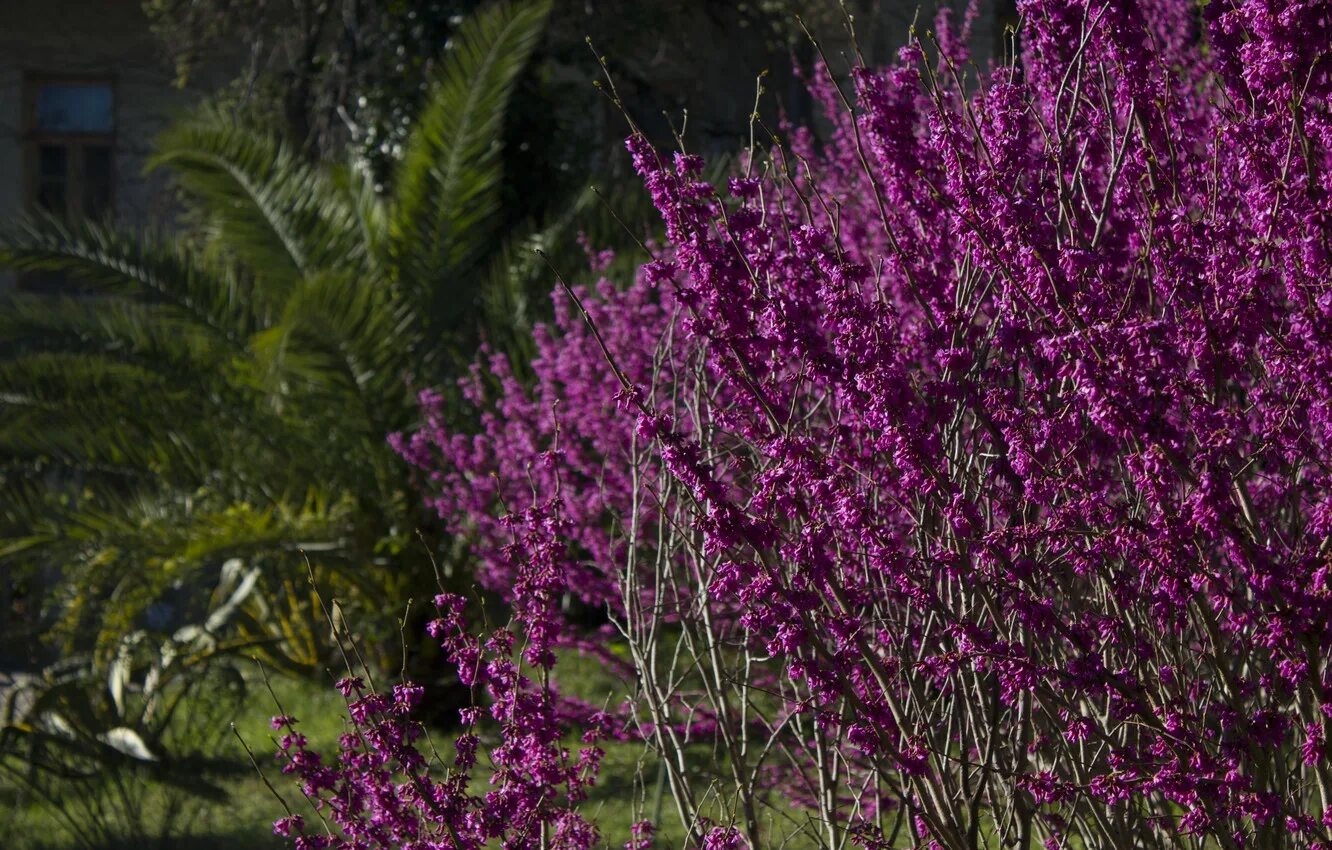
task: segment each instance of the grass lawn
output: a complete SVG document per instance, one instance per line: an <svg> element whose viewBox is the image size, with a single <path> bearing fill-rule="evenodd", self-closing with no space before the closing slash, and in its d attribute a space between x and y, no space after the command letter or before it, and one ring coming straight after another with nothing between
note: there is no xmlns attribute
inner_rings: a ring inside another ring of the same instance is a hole
<svg viewBox="0 0 1332 850"><path fill-rule="evenodd" d="M233 735L221 755L233 763L228 776L218 781L228 794L227 801L189 800L179 819L177 834L168 840L136 840L100 845L108 850L265 850L287 847L271 833L271 821L283 812ZM7 827L0 845L10 850L73 850L82 846L63 819L39 798L10 779L0 778L0 817ZM332 689L290 679L274 679L274 691L286 707L299 706L306 734L317 749L331 749L342 730L341 718L345 710L341 697ZM273 746L268 721L274 712L269 696L259 684L234 721L237 730L248 743L269 780L284 793L293 790L272 759ZM140 784L145 824L161 824L178 796L162 786L145 782ZM67 798L60 804L76 812L79 801Z"/></svg>
<svg viewBox="0 0 1332 850"><path fill-rule="evenodd" d="M272 754L275 749L269 719L277 711L262 682L256 683L234 723L237 732L247 742L265 776L258 775L235 736L226 737L223 755L230 764L229 775L217 782L228 792L225 802L186 797L176 830L164 839L154 835L172 805L180 805L180 795L161 785L141 783L137 786L149 837L97 845L107 850L275 850L290 846L272 834L270 823L284 811L265 783L266 778L285 798L294 811L308 813L308 807L290 779L282 775ZM657 822L658 848L682 847L684 832L652 752L640 743L604 742L605 755L598 784L591 790L583 811L596 822L606 847L622 847L635 820L646 817ZM0 814L8 828L0 845L9 850L76 850L82 846L59 815L11 780L0 779ZM344 731L345 704L332 686L276 677L271 684L285 711L296 716L313 749L327 755L335 750L338 736ZM617 704L625 686L613 678L599 664L577 657L565 657L559 666L564 684L578 696L596 704ZM705 788L721 768L709 746L700 746L690 760L697 775L696 787ZM767 815L769 833L779 845L799 813L782 800ZM433 742L445 760L451 758L452 738L448 732L433 732ZM784 845L799 850L812 843L797 837ZM478 779L476 791L481 792L484 779Z"/></svg>

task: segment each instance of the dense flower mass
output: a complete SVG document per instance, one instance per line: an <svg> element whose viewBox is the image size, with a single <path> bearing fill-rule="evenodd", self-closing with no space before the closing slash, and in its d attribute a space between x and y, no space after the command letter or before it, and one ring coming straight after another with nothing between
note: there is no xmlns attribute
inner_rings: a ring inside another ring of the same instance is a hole
<svg viewBox="0 0 1332 850"><path fill-rule="evenodd" d="M386 846L374 830L393 828L402 847L587 847L599 840L580 795L596 774L598 736L638 737L659 756L674 813L691 847L777 847L795 830L819 847L1228 847L1332 847L1332 669L1332 88L1332 9L1325 1L1021 0L1020 60L977 74L964 53L968 35L941 19L936 42L909 44L887 70L853 69L849 96L822 65L809 83L834 128L824 140L801 128L750 155L723 187L703 181L697 156L663 157L635 132L627 147L665 223L667 237L630 287L558 292L555 325L539 335L530 385L493 358L467 384L482 421L477 435L446 433L437 395L422 395L423 427L396 442L445 518L473 544L481 583L510 603L513 623L490 637L470 634L453 599L434 629L465 680L484 685L498 737L488 748L493 791L473 798L461 778L477 767L477 737L462 736L456 769L430 778L392 697L373 697L337 769L293 763L355 847ZM558 653L578 649L633 668L626 704L600 712L559 696ZM718 766L706 779L687 767L686 748L705 740ZM578 627L577 608L608 611L606 628ZM647 847L662 824L638 823L627 846ZM578 756L564 742L585 731L589 742Z"/></svg>

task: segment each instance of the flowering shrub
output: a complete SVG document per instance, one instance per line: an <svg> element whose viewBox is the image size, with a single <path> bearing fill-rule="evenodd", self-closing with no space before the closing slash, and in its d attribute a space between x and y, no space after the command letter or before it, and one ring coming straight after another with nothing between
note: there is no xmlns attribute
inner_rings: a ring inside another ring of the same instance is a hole
<svg viewBox="0 0 1332 850"><path fill-rule="evenodd" d="M587 848L599 838L581 803L606 735L642 740L656 752L690 846L760 849L791 838L822 847L1332 847L1332 774L1325 729L1332 715L1332 471L1326 465L1332 443L1332 12L1326 2L1023 0L1022 59L967 80L966 31L940 20L936 45L910 44L887 70L853 69L853 104L825 71L810 84L834 126L824 144L797 128L720 187L701 181L699 158L679 153L668 163L636 132L627 143L669 236L626 291L567 289L553 327L539 334L530 387L493 358L468 386L482 418L478 435L447 434L435 395L422 394L423 427L394 445L419 470L439 512L473 543L481 584L510 602L513 622L488 636L464 628L461 599L442 597L434 634L487 707L490 791L471 790L479 746L473 710L448 770L419 757L409 700L360 693L339 763L326 766L298 748L289 764L347 839L304 833L307 846ZM560 695L557 657L576 650L629 667L629 698L603 712ZM684 750L700 739L714 748L717 772L703 779L689 769ZM647 848L660 824L639 823L627 846ZM606 627L583 627L587 607L607 611Z"/></svg>

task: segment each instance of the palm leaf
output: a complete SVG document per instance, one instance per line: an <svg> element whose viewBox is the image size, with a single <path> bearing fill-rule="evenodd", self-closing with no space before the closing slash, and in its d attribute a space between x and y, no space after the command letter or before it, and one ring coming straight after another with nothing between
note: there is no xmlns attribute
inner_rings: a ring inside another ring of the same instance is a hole
<svg viewBox="0 0 1332 850"><path fill-rule="evenodd" d="M21 272L51 270L65 272L98 291L129 294L172 308L182 318L190 320L232 346L240 346L256 322L247 304L247 288L230 268L205 262L172 240L147 233L126 234L90 221L67 222L47 214L23 218L0 237L0 265Z"/></svg>
<svg viewBox="0 0 1332 850"><path fill-rule="evenodd" d="M543 223L512 228L493 255L481 288L479 323L491 347L508 355L517 369L535 354L531 332L534 323L549 313L549 300L554 289L554 269L573 282L592 276L604 276L614 280L630 280L637 267L647 258L642 248L659 228L659 219L649 197L634 180L632 185L617 180L607 189L590 186ZM614 255L608 268L592 271L588 252L608 250Z"/></svg>
<svg viewBox="0 0 1332 850"><path fill-rule="evenodd" d="M154 450L162 442L149 436L142 418L134 415L137 405L160 408L171 405L171 392L161 377L147 370L94 356L42 352L0 362L0 447L7 456L44 453L58 457L78 456L86 461L116 464L135 463L148 464L160 459Z"/></svg>
<svg viewBox="0 0 1332 850"><path fill-rule="evenodd" d="M224 353L211 334L202 331L192 322L181 318L172 309L119 297L82 298L16 294L0 304L0 358L43 352L98 354L110 360L131 364L165 375L193 376L215 370L219 359Z"/></svg>
<svg viewBox="0 0 1332 850"><path fill-rule="evenodd" d="M431 82L427 102L410 137L395 182L396 200L391 231L400 272L412 293L441 328L451 329L469 311L476 293L461 286L486 253L500 221L502 164L501 147L504 114L519 76L539 40L550 9L550 0L521 3L499 2L465 20Z"/></svg>
<svg viewBox="0 0 1332 850"><path fill-rule="evenodd" d="M255 341L260 359L274 364L274 371L289 379L298 376L310 387L339 388L360 398L376 428L383 424L384 404L401 407L405 401L405 375L415 343L421 337L413 315L389 291L353 274L326 272L305 277L286 303L281 321ZM297 353L304 361L292 359Z"/></svg>
<svg viewBox="0 0 1332 850"><path fill-rule="evenodd" d="M25 563L42 562L60 566L66 578L67 597L60 606L65 634L86 635L91 628L100 644L129 628L143 609L174 584L231 558L298 559L302 551L337 553L348 544L348 502L309 498L272 503L264 507L238 503L223 506L167 491L121 500L112 505L77 504L47 513L27 534L0 541L0 551L10 550Z"/></svg>
<svg viewBox="0 0 1332 850"><path fill-rule="evenodd" d="M287 146L262 131L236 124L233 118L208 108L186 121L176 124L158 137L156 154L149 160L149 168L170 167L184 188L202 204L213 230L213 243L245 267L266 286L255 295L270 302L281 297L300 275L319 268L356 268L363 262L367 246L356 220L360 211L323 171L303 161Z"/></svg>
<svg viewBox="0 0 1332 850"><path fill-rule="evenodd" d="M344 204L354 211L353 222L360 245L364 248L367 263L372 272L377 275L388 266L390 235L390 212L389 205L381 194L382 187L377 184L367 161L352 157L345 165L328 168L328 180L333 189L341 195Z"/></svg>

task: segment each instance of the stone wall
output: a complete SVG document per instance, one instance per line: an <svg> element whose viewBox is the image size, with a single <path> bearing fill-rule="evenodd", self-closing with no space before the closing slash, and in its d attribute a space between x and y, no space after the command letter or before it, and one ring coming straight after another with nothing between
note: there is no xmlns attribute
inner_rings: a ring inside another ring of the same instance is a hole
<svg viewBox="0 0 1332 850"><path fill-rule="evenodd" d="M143 175L144 163L151 152L153 139L173 118L201 96L203 87L182 90L172 86L172 73L147 25L139 0L0 0L0 221L8 221L23 210L25 200L23 91L26 76L74 76L112 79L115 92L115 115L113 209L120 221L140 225L155 220L162 209L171 209L171 197L165 175ZM0 278L0 287L12 283Z"/></svg>

